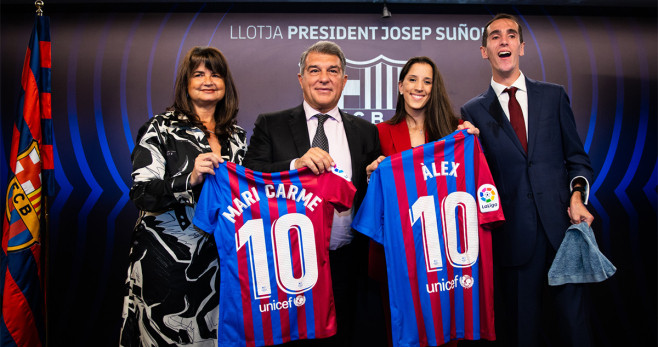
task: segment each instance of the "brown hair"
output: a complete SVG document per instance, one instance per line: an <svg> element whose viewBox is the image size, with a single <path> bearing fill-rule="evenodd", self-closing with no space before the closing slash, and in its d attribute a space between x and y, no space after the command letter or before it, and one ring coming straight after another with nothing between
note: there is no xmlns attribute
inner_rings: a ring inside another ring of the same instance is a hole
<svg viewBox="0 0 658 347"><path fill-rule="evenodd" d="M438 69L433 61L429 57L422 56L409 59L400 72L399 82L403 81L413 65L418 63L430 65L433 71L432 82L432 86L428 102L425 106L425 114L424 127L429 141L434 141L450 134L457 128L459 121L457 117L453 111L451 103L447 94L443 79ZM397 102L395 115L386 122L393 125L405 120L407 114L403 95L399 94Z"/></svg>
<svg viewBox="0 0 658 347"><path fill-rule="evenodd" d="M188 83L195 69L202 64L213 73L217 73L223 78L225 86L225 95L218 103L215 109L214 118L216 124L213 132L218 136L231 134L234 126L237 122L237 115L239 108L239 101L237 91L230 71L226 60L222 53L217 49L213 47L205 47L197 46L188 51L179 66L175 82L174 103L168 110L172 110L180 112L184 114L188 117L191 124L203 130L207 133L211 130L205 128L196 112L188 93Z"/></svg>
<svg viewBox="0 0 658 347"><path fill-rule="evenodd" d="M517 24L519 37L521 43L523 43L523 37L522 28L518 20L515 16L509 14L501 13L496 15L496 16L486 23L483 34L482 39L482 47L486 47L487 38L489 37L488 28L494 21L501 19L507 19L511 20Z"/></svg>

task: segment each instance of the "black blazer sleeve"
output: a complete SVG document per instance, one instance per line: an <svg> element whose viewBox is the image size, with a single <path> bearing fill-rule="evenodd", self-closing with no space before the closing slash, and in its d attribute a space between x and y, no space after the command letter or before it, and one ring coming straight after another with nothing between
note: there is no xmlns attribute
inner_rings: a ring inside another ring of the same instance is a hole
<svg viewBox="0 0 658 347"><path fill-rule="evenodd" d="M279 172L289 170L291 161L302 156L310 147L310 141L308 137L308 131L302 105L294 108L277 112L259 115L255 123L249 146L243 162L244 166L253 170L263 172Z"/></svg>

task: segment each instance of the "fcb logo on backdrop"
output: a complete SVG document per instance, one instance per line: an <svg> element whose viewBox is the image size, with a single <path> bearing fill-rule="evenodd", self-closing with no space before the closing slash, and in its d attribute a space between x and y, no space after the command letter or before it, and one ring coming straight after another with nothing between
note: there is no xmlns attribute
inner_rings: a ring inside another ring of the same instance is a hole
<svg viewBox="0 0 658 347"><path fill-rule="evenodd" d="M494 211L498 210L500 205L499 200L499 195L497 191L496 187L490 184L484 184L478 188L478 200L481 212L487 212Z"/></svg>
<svg viewBox="0 0 658 347"><path fill-rule="evenodd" d="M346 72L348 79L338 106L343 110L376 124L389 119L394 115L398 93L398 79L400 71L406 62L405 60L394 60L380 54L378 57L365 61L346 60Z"/></svg>

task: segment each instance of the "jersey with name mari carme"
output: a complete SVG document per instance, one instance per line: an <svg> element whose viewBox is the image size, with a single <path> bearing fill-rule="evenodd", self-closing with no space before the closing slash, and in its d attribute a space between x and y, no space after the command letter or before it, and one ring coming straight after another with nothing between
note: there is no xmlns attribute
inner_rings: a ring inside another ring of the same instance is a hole
<svg viewBox="0 0 658 347"><path fill-rule="evenodd" d="M253 171L231 162L225 162L215 169L215 176L207 175L195 212L194 224L201 229L214 235L219 252L221 281L219 299L218 346L267 346L300 339L326 338L335 334L337 330L328 252L334 209L341 211L350 209L356 189L338 167L316 176L307 168L277 173L264 173Z"/></svg>
<svg viewBox="0 0 658 347"><path fill-rule="evenodd" d="M366 196L353 222L355 229L384 245L388 276L393 342L394 346L436 346L453 339L480 339L495 340L493 301L493 285L490 225L504 220L498 194L478 139L463 129L441 139L391 156L382 161L371 176Z"/></svg>

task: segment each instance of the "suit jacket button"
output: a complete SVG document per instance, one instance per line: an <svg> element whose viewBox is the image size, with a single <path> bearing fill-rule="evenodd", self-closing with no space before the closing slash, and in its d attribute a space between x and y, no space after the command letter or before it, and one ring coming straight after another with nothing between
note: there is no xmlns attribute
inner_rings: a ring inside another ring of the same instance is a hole
<svg viewBox="0 0 658 347"><path fill-rule="evenodd" d="M533 164L531 160L529 163L528 161L528 166L529 168L532 167L532 163Z"/></svg>
<svg viewBox="0 0 658 347"><path fill-rule="evenodd" d="M527 196L530 200L531 199L533 198L533 193L528 193Z"/></svg>

